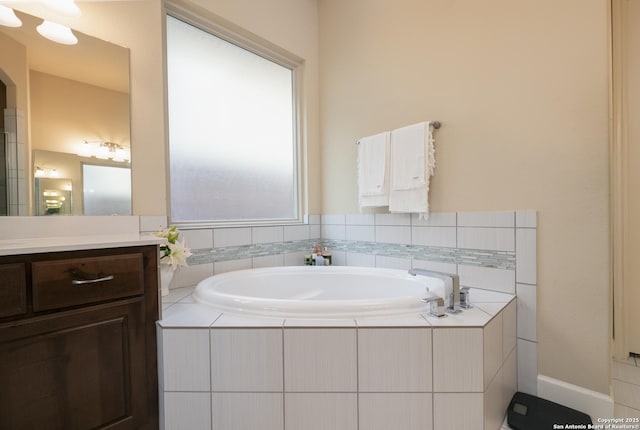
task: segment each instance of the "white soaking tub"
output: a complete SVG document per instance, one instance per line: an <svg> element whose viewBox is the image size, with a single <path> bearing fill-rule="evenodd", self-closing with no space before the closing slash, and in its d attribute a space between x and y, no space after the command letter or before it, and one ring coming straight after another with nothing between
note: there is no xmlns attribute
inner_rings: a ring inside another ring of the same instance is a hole
<svg viewBox="0 0 640 430"><path fill-rule="evenodd" d="M197 285L194 295L167 305L158 324L160 348L159 366L162 377L162 418L166 428L199 428L209 430L227 430L231 428L258 428L262 430L309 428L309 423L316 423L317 427L356 430L360 428L427 429L449 430L464 428L500 430L509 401L518 388L516 321L516 303L513 295L491 291L471 290L472 308L440 318L428 314L430 306L422 298L442 295L443 282L435 278L409 275L407 271L375 268L306 266L256 269L225 273L205 279Z"/></svg>
<svg viewBox="0 0 640 430"><path fill-rule="evenodd" d="M260 316L274 316L288 318L305 318L320 319L374 317L421 313L428 311L428 305L422 299L435 296L434 290L441 296L444 285L441 279L419 276L412 276L403 270L340 266L293 266L244 270L220 274L205 279L198 284L194 293L195 300L223 311Z"/></svg>

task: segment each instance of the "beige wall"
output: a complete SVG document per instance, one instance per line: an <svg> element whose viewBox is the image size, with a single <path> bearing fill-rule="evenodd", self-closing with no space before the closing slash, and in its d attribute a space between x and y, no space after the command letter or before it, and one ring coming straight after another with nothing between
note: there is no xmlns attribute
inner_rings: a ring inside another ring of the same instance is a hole
<svg viewBox="0 0 640 430"><path fill-rule="evenodd" d="M319 0L321 164L323 213L357 213L356 138L428 119L441 120L444 126L436 134L437 169L429 195L433 211L486 211L521 209L538 209L538 366L542 374L605 393L609 392L609 333L608 168L607 155L608 133L608 6L606 0L482 0Z"/></svg>

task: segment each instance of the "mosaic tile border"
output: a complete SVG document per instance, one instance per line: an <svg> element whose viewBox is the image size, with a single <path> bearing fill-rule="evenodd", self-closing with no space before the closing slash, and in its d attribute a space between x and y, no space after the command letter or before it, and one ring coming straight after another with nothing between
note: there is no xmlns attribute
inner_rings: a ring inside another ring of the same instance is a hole
<svg viewBox="0 0 640 430"><path fill-rule="evenodd" d="M430 261L509 270L516 270L516 259L515 252L467 249L459 248L437 247L358 241L319 239L257 244L227 247L191 250L193 254L188 260L189 265L196 265L258 257L298 252L310 251L314 245L320 244L333 252L339 251L354 253L392 257Z"/></svg>
<svg viewBox="0 0 640 430"><path fill-rule="evenodd" d="M476 250L470 249L397 244L340 240L325 240L321 243L332 250L383 256L438 262L496 268L510 270L515 270L516 264L515 252L483 250Z"/></svg>
<svg viewBox="0 0 640 430"><path fill-rule="evenodd" d="M191 250L193 255L187 259L188 265L196 265L258 257L296 252L309 251L314 245L324 242L318 239L308 239L307 240L280 242L276 242L215 248L208 248Z"/></svg>

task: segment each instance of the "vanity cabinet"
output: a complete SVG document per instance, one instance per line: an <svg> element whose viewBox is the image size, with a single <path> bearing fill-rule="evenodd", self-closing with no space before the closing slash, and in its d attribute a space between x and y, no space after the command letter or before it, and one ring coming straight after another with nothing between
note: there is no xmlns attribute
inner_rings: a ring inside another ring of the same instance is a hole
<svg viewBox="0 0 640 430"><path fill-rule="evenodd" d="M157 247L155 245L0 257L0 429L68 430L73 429L158 429L157 350L155 324L158 318Z"/></svg>

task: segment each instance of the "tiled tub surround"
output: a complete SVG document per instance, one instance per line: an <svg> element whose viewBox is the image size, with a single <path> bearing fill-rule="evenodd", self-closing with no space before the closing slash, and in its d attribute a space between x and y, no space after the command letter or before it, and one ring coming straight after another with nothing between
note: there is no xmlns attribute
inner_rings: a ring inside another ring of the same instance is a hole
<svg viewBox="0 0 640 430"><path fill-rule="evenodd" d="M315 243L322 243L333 253L333 264L405 269L421 268L459 274L461 285L517 295L517 342L520 353L518 357L518 390L532 394L537 394L536 274L536 211L503 211L499 212L473 212L431 213L428 220L420 220L417 215L399 214L356 214L308 215L307 224L299 225L182 230L182 234L195 254L189 260L190 266L177 271L172 286L176 288L190 286L211 275L232 270L289 265L302 265L305 256ZM143 217L147 231L155 230L167 221L162 217Z"/></svg>
<svg viewBox="0 0 640 430"><path fill-rule="evenodd" d="M174 290L166 299L178 302L165 309L163 320L159 322L161 379L165 429L238 429L247 428L301 430L331 429L342 430L387 430L393 428L406 430L451 429L496 430L501 428L507 404L516 389L517 374L516 303L512 295L472 289L474 308L442 319L420 314L398 318L314 321L271 318L250 318L216 311L212 308L193 302L188 288Z"/></svg>

